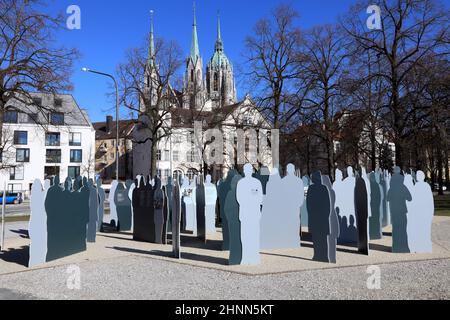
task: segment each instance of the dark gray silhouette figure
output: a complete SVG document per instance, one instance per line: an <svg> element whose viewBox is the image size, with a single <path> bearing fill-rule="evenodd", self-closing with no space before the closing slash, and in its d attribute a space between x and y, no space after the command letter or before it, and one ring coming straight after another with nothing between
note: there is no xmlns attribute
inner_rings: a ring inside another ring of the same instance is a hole
<svg viewBox="0 0 450 320"><path fill-rule="evenodd" d="M331 202L330 195L326 186L322 184L322 179L321 172L320 171L312 173L312 184L309 188L307 198L307 202L309 217L309 229L312 234L314 249L314 255L313 260L323 262L329 262L328 236L330 235L330 228Z"/></svg>
<svg viewBox="0 0 450 320"><path fill-rule="evenodd" d="M97 190L92 179L90 179L88 183L89 193L90 191L89 204L89 220L87 234L87 242L90 243L95 243L96 239L97 226L98 220L98 195Z"/></svg>
<svg viewBox="0 0 450 320"><path fill-rule="evenodd" d="M106 199L106 195L105 191L102 187L102 179L98 178L97 181L98 202L98 220L97 231L102 233L103 229L104 205Z"/></svg>
<svg viewBox="0 0 450 320"><path fill-rule="evenodd" d="M241 224L239 218L239 205L237 201L236 194L237 184L243 178L239 174L235 173L231 181L230 185L230 189L227 195L225 202L224 213L226 217L228 224L228 229L229 249L230 253L229 258L229 265L239 265L242 260L242 253L241 230Z"/></svg>
<svg viewBox="0 0 450 320"><path fill-rule="evenodd" d="M369 219L369 229L370 239L373 240L382 239L382 226L381 205L382 207L381 198L381 187L377 181L376 172L369 173L369 179L371 187L371 209L372 215Z"/></svg>
<svg viewBox="0 0 450 320"><path fill-rule="evenodd" d="M67 234L65 228L70 222L70 212L73 208L69 198L66 199L65 195L59 184L59 176L56 176L53 180L53 184L49 189L45 201L45 208L47 215L47 251L46 260L47 262L58 259L67 255L68 251L70 252L71 242L70 234ZM66 206L67 206L66 210L60 211Z"/></svg>
<svg viewBox="0 0 450 320"><path fill-rule="evenodd" d="M165 216L166 216L165 223L165 227L166 239L168 231L172 229L171 223L172 221L172 203L171 198L172 200L172 194L174 186L173 180L172 177L168 177L167 183L164 189L165 198L169 200L165 202L166 209Z"/></svg>
<svg viewBox="0 0 450 320"><path fill-rule="evenodd" d="M133 191L133 198L134 222L133 239L137 241L142 241L147 242L154 243L155 239L155 222L154 213L153 188L150 183L150 181L145 182L142 176L140 183L135 183L140 186Z"/></svg>
<svg viewBox="0 0 450 320"><path fill-rule="evenodd" d="M235 170L230 170L225 180L222 180L218 187L218 192L220 212L220 216L222 223L222 229L223 239L222 250L225 251L229 250L230 247L229 242L229 229L227 217L225 213L226 199L229 192L231 188L231 183L234 176L238 174Z"/></svg>
<svg viewBox="0 0 450 320"><path fill-rule="evenodd" d="M75 178L73 184L73 191L80 191L80 190L82 187L82 178L83 177L79 176Z"/></svg>
<svg viewBox="0 0 450 320"><path fill-rule="evenodd" d="M201 241L206 242L206 227L205 204L205 190L203 176L200 176L199 181L196 188L196 210L197 236Z"/></svg>
<svg viewBox="0 0 450 320"><path fill-rule="evenodd" d="M181 229L181 202L182 204L179 181L175 181L172 191L171 195L172 221L172 247L173 253L175 258L181 259L180 237Z"/></svg>
<svg viewBox="0 0 450 320"><path fill-rule="evenodd" d="M338 217L335 204L336 200L336 196L332 186L331 180L330 180L329 176L324 175L322 178L322 182L328 189L330 195L331 205L331 212L329 224L330 224L330 234L328 237L328 248L329 250L328 255L330 263L336 263L337 240L339 236L340 232L339 220Z"/></svg>
<svg viewBox="0 0 450 320"><path fill-rule="evenodd" d="M354 200L355 198L355 213L357 221L358 243L358 252L362 254L369 255L368 232L368 217L369 219L368 210L368 198L366 184L365 180L362 177L361 171L356 174L356 181L354 193L355 193Z"/></svg>
<svg viewBox="0 0 450 320"><path fill-rule="evenodd" d="M412 197L408 189L404 184L404 176L400 174L400 170L398 168L390 180L390 188L387 195L387 200L389 203L391 216L392 226L393 247L392 248L393 253L411 253L408 245L407 226L407 210L406 201L412 201Z"/></svg>
<svg viewBox="0 0 450 320"><path fill-rule="evenodd" d="M131 231L132 220L131 207L131 202L128 196L128 191L125 187L123 183L119 182L117 186L114 197L114 201L116 208L118 219L118 223L117 227L118 231Z"/></svg>
<svg viewBox="0 0 450 320"><path fill-rule="evenodd" d="M163 240L164 218L164 211L163 213L164 205L164 195L163 191L161 187L161 179L156 175L154 179L155 183L154 188L153 187L154 195L153 199L154 201L154 209L155 239L154 243L163 244Z"/></svg>
<svg viewBox="0 0 450 320"><path fill-rule="evenodd" d="M84 235L84 245L86 245L88 225L89 223L90 211L89 207L90 203L90 188L88 183L88 179L85 177L83 177L82 182L82 186L79 192L80 202L80 210L79 212L82 218L82 219L79 220L79 229Z"/></svg>

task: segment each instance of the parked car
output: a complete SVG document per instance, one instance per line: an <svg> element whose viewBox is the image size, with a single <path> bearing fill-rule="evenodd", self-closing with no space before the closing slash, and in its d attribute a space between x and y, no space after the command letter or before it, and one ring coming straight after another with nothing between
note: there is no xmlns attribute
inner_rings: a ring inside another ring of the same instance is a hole
<svg viewBox="0 0 450 320"><path fill-rule="evenodd" d="M6 199L5 203L8 204L21 204L23 201L23 197L22 193L7 193L6 195ZM3 193L0 193L0 205L4 204L3 203Z"/></svg>

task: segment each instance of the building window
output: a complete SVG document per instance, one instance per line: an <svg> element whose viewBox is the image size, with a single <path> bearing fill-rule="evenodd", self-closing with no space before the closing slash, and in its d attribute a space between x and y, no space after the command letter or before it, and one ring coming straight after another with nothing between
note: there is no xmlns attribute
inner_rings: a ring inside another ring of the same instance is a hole
<svg viewBox="0 0 450 320"><path fill-rule="evenodd" d="M55 125L64 125L64 115L63 113L53 112L50 115L50 124Z"/></svg>
<svg viewBox="0 0 450 320"><path fill-rule="evenodd" d="M36 124L40 123L38 121L39 118L38 113L32 113L27 115L28 117L28 121L26 122L32 124Z"/></svg>
<svg viewBox="0 0 450 320"><path fill-rule="evenodd" d="M16 152L16 162L23 163L28 163L30 160L30 149L17 149Z"/></svg>
<svg viewBox="0 0 450 320"><path fill-rule="evenodd" d="M52 178L56 176L60 176L60 167L58 166L46 166L44 169L44 175L45 179L48 179Z"/></svg>
<svg viewBox="0 0 450 320"><path fill-rule="evenodd" d="M196 154L195 150L192 150L187 152L187 162L192 162L190 163L196 162Z"/></svg>
<svg viewBox="0 0 450 320"><path fill-rule="evenodd" d="M61 150L59 149L49 149L47 150L46 151L46 162L49 163L61 163Z"/></svg>
<svg viewBox="0 0 450 320"><path fill-rule="evenodd" d="M13 124L17 124L18 122L18 112L13 110L9 110L4 113L3 122L6 123Z"/></svg>
<svg viewBox="0 0 450 320"><path fill-rule="evenodd" d="M197 175L197 170L193 169L189 169L187 172L187 173L186 177L187 176L189 180L193 180L194 176Z"/></svg>
<svg viewBox="0 0 450 320"><path fill-rule="evenodd" d="M37 97L33 97L35 98L32 98L33 102L34 105L38 107L41 107L42 105L42 98Z"/></svg>
<svg viewBox="0 0 450 320"><path fill-rule="evenodd" d="M180 151L177 150L173 151L173 161L174 161L178 162L179 160L179 152Z"/></svg>
<svg viewBox="0 0 450 320"><path fill-rule="evenodd" d="M14 167L10 168L10 180L15 181L20 180L24 180L24 168L22 167Z"/></svg>
<svg viewBox="0 0 450 320"><path fill-rule="evenodd" d="M69 166L68 169L68 176L73 179L75 179L80 176L80 167L73 166Z"/></svg>
<svg viewBox="0 0 450 320"><path fill-rule="evenodd" d="M214 91L218 91L218 74L216 71L214 74Z"/></svg>
<svg viewBox="0 0 450 320"><path fill-rule="evenodd" d="M170 150L164 150L164 161L170 161Z"/></svg>
<svg viewBox="0 0 450 320"><path fill-rule="evenodd" d="M60 98L55 98L54 103L55 107L60 108L61 108L63 104L63 100Z"/></svg>
<svg viewBox="0 0 450 320"><path fill-rule="evenodd" d="M81 146L81 133L70 133L69 136L69 145L72 146Z"/></svg>
<svg viewBox="0 0 450 320"><path fill-rule="evenodd" d="M157 150L157 152L156 157L157 161L161 161L162 159L162 151L161 150Z"/></svg>
<svg viewBox="0 0 450 320"><path fill-rule="evenodd" d="M26 131L14 131L14 144L17 145L27 145L28 143L28 132Z"/></svg>
<svg viewBox="0 0 450 320"><path fill-rule="evenodd" d="M81 163L82 161L82 150L70 150L70 162L73 163Z"/></svg>
<svg viewBox="0 0 450 320"><path fill-rule="evenodd" d="M46 133L46 146L60 146L61 140L61 134L59 133Z"/></svg>

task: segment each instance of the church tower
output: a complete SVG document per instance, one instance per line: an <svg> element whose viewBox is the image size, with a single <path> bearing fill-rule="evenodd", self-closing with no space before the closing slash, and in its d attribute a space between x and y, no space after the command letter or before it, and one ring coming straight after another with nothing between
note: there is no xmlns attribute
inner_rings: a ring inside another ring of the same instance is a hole
<svg viewBox="0 0 450 320"><path fill-rule="evenodd" d="M150 11L151 15L151 29L149 41L148 55L147 62L145 66L144 75L144 80L143 82L144 86L144 90L147 100L150 96L152 106L157 103L158 76L158 66L156 63L155 49L154 36L153 15L153 11ZM145 113L146 104L141 101L141 105L140 109L141 113Z"/></svg>
<svg viewBox="0 0 450 320"><path fill-rule="evenodd" d="M223 42L221 38L221 33L220 18L218 15L217 26L217 38L215 46L215 51L207 66L206 75L206 84L208 96L212 103L212 108L219 108L236 103L237 100L236 95L236 91L232 65L224 52Z"/></svg>
<svg viewBox="0 0 450 320"><path fill-rule="evenodd" d="M186 69L184 78L183 93L183 108L188 109L200 109L204 106L206 97L205 92L205 84L203 76L203 62L200 55L197 31L195 4L194 1L194 14L192 32L192 41L190 55L187 60L186 65Z"/></svg>

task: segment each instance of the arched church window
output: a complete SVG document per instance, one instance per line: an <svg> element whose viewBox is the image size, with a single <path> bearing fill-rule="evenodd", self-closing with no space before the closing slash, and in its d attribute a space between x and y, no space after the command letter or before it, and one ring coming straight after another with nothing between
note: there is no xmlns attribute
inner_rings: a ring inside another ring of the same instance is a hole
<svg viewBox="0 0 450 320"><path fill-rule="evenodd" d="M218 75L216 71L214 74L214 91L218 91Z"/></svg>
<svg viewBox="0 0 450 320"><path fill-rule="evenodd" d="M194 70L191 70L191 82L194 82Z"/></svg>

